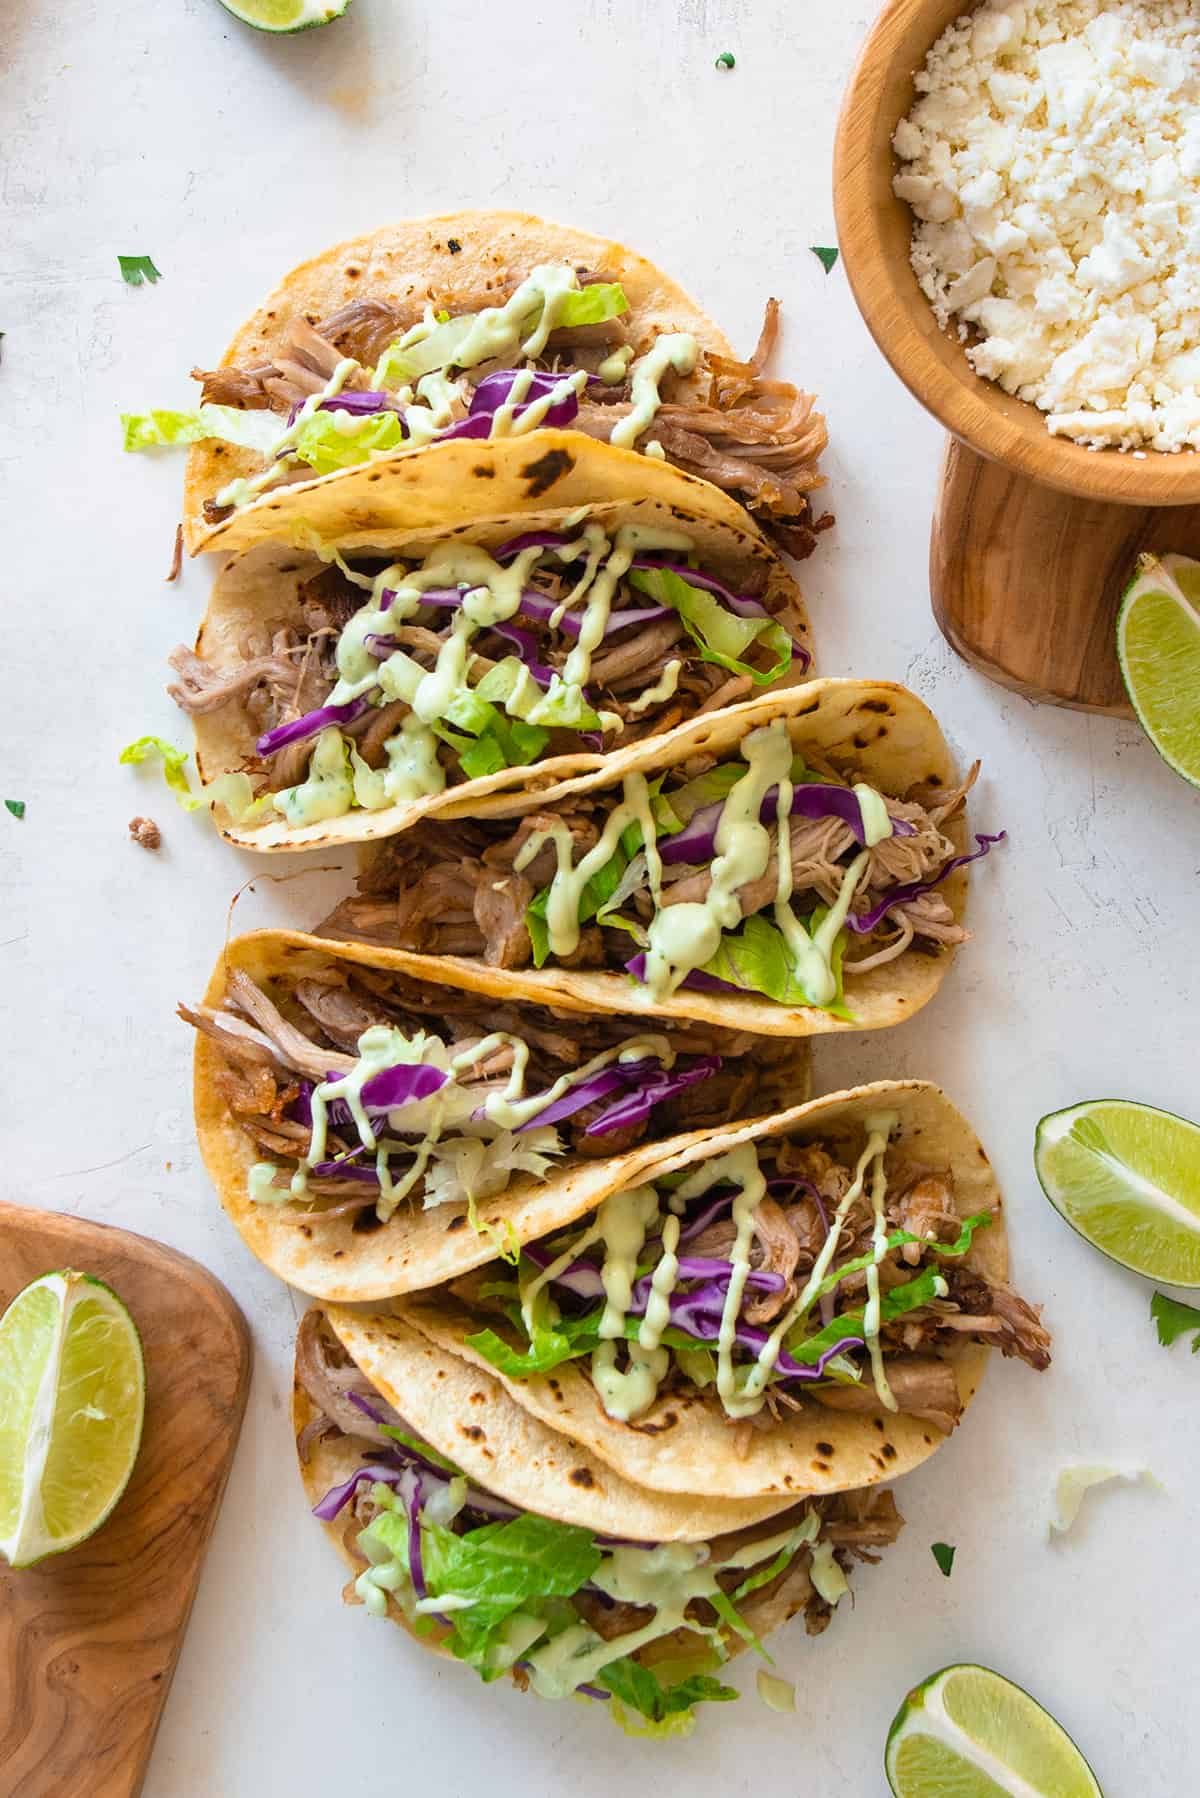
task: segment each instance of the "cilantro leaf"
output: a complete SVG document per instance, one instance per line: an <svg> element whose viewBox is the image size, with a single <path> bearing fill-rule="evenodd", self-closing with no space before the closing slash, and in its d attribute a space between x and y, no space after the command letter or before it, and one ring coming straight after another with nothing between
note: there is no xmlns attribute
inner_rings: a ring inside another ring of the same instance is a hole
<svg viewBox="0 0 1200 1798"><path fill-rule="evenodd" d="M1180 1336L1192 1331L1196 1331L1192 1344L1192 1353L1200 1352L1200 1309L1168 1297L1157 1290L1151 1300L1150 1312L1155 1322L1159 1343L1170 1347Z"/></svg>
<svg viewBox="0 0 1200 1798"><path fill-rule="evenodd" d="M714 67L718 70L733 70L736 66L736 59L732 52L722 51L715 60Z"/></svg>
<svg viewBox="0 0 1200 1798"><path fill-rule="evenodd" d="M136 287L142 285L144 281L154 284L162 277L149 255L129 256L118 255L118 262L122 278L126 284Z"/></svg>
<svg viewBox="0 0 1200 1798"><path fill-rule="evenodd" d="M931 1545L931 1552L943 1576L950 1578L956 1552L956 1546L941 1542L937 1542Z"/></svg>
<svg viewBox="0 0 1200 1798"><path fill-rule="evenodd" d="M839 249L835 246L815 246L810 246L813 253L820 261L826 274L830 273L839 258Z"/></svg>
<svg viewBox="0 0 1200 1798"><path fill-rule="evenodd" d="M17 819L23 819L26 811L26 802L22 800L5 799L4 803L6 810Z"/></svg>

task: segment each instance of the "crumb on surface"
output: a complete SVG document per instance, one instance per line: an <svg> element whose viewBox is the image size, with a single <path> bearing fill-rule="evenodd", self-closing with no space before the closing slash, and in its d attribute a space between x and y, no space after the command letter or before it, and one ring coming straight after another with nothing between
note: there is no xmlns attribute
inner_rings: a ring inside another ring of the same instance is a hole
<svg viewBox="0 0 1200 1798"><path fill-rule="evenodd" d="M150 818L138 816L129 821L129 833L132 840L142 847L149 850L157 850L161 843L161 833L156 823Z"/></svg>

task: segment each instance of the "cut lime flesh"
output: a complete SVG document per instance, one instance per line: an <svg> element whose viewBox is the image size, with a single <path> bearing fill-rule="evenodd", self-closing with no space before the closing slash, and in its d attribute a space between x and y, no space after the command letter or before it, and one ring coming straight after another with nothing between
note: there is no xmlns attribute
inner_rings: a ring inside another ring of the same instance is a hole
<svg viewBox="0 0 1200 1798"><path fill-rule="evenodd" d="M1137 717L1160 755L1176 772L1194 785L1200 785L1200 563L1171 553L1162 557L1142 556L1137 575L1124 594L1117 626L1117 650L1124 682Z"/></svg>
<svg viewBox="0 0 1200 1798"><path fill-rule="evenodd" d="M226 10L241 21L258 30L274 34L290 34L323 25L343 15L351 0L220 0Z"/></svg>
<svg viewBox="0 0 1200 1798"><path fill-rule="evenodd" d="M885 1770L895 1798L1103 1798L1098 1785L1084 1758L1064 1730L1027 1692L986 1668L966 1663L941 1670L908 1695L892 1725L885 1752Z"/></svg>
<svg viewBox="0 0 1200 1798"><path fill-rule="evenodd" d="M89 1537L107 1517L126 1487L140 1444L145 1398L144 1363L136 1327L120 1299L101 1282L71 1270L46 1274L19 1293L0 1320L0 1555L16 1568L66 1550Z"/></svg>
<svg viewBox="0 0 1200 1798"><path fill-rule="evenodd" d="M1200 1287L1200 1127L1170 1113L1129 1101L1096 1099L1044 1117L1036 1127L1035 1167L1044 1192L1063 1217L1089 1242L1122 1265L1149 1278L1184 1287Z"/></svg>

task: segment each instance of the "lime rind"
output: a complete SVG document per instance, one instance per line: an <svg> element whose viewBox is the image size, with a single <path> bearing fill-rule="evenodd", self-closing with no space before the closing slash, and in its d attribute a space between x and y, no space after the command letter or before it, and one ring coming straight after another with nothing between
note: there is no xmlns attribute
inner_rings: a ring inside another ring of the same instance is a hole
<svg viewBox="0 0 1200 1798"><path fill-rule="evenodd" d="M1187 782L1200 787L1200 563L1171 552L1159 558L1148 554L1139 558L1138 571L1123 595L1116 627L1117 655L1128 696L1141 725L1162 759Z"/></svg>
<svg viewBox="0 0 1200 1798"><path fill-rule="evenodd" d="M126 1488L140 1448L145 1402L145 1364L139 1332L123 1302L102 1280L73 1270L58 1270L40 1277L18 1294L0 1320L0 1370L6 1390L0 1393L0 1409L20 1415L22 1428L0 1433L0 1490L18 1495L15 1519L8 1510L0 1556L16 1569L67 1551L92 1535L107 1520ZM28 1344L20 1341L20 1327L27 1309L44 1295L53 1301L52 1315L42 1305L40 1361L29 1367ZM88 1336L112 1339L113 1353L98 1348Z"/></svg>
<svg viewBox="0 0 1200 1798"><path fill-rule="evenodd" d="M1104 1798L1094 1773L1069 1735L1026 1690L978 1664L957 1664L940 1670L909 1694L892 1724L885 1751L885 1770L894 1798Z"/></svg>
<svg viewBox="0 0 1200 1798"><path fill-rule="evenodd" d="M256 30L273 35L289 35L320 27L344 15L351 0L219 0L224 9L241 22Z"/></svg>
<svg viewBox="0 0 1200 1798"><path fill-rule="evenodd" d="M1177 1115L1131 1101L1108 1099L1087 1101L1041 1118L1035 1136L1035 1169L1045 1195L1068 1224L1091 1245L1122 1266L1145 1277L1192 1289L1200 1287L1200 1127Z"/></svg>

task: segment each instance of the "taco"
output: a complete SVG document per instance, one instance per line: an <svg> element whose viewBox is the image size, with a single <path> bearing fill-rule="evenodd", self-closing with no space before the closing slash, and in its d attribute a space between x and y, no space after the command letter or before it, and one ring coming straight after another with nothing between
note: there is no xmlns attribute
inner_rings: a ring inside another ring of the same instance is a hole
<svg viewBox="0 0 1200 1798"><path fill-rule="evenodd" d="M261 931L230 942L215 969L203 1003L179 1012L197 1031L194 1095L199 1144L222 1204L251 1250L280 1277L318 1297L347 1301L376 1299L453 1278L596 1203L681 1134L784 1107L807 1094L808 1062L803 1045L673 1021L649 1031L635 1022L566 1006L518 1005L506 974L392 952L331 944L293 932Z"/></svg>
<svg viewBox="0 0 1200 1798"><path fill-rule="evenodd" d="M734 526L699 511L638 498L598 504L570 514L551 511L378 539L372 556L322 543L320 555L273 543L226 562L215 584L195 652L181 646L170 658L179 678L168 690L195 722L198 763L226 836L248 848L285 850L390 835L426 814L468 811L493 793L550 793L568 777L604 766L604 752L632 745L771 684L801 679L811 664L804 601L782 562L747 520ZM343 498L352 500L357 474L346 476ZM579 458L596 459L599 447L585 442Z"/></svg>
<svg viewBox="0 0 1200 1798"><path fill-rule="evenodd" d="M428 1647L466 1663L486 1682L505 1677L547 1699L579 1694L601 1704L632 1735L679 1735L690 1731L699 1704L738 1697L719 1677L725 1661L799 1613L812 1636L826 1629L855 1560L874 1562L903 1526L889 1490L851 1491L773 1506L694 1495L676 1498L637 1487L517 1406L495 1379L408 1329L400 1319L329 1308L307 1313L297 1342L294 1417L301 1474L310 1503L354 1572L343 1597L401 1625Z"/></svg>
<svg viewBox="0 0 1200 1798"><path fill-rule="evenodd" d="M784 1114L669 1146L656 1164L560 1229L522 1237L519 1265L492 1264L435 1292L395 1303L401 1316L430 1341L495 1374L518 1402L629 1480L657 1491L746 1498L872 1485L916 1467L948 1437L977 1388L991 1347L1041 1370L1050 1364L1050 1339L1036 1311L1008 1287L1002 1200L984 1150L964 1119L932 1084L885 1081L811 1101Z"/></svg>
<svg viewBox="0 0 1200 1798"><path fill-rule="evenodd" d="M820 679L694 720L609 758L608 767L576 778L545 799L498 794L477 804L469 818L431 818L380 846L359 874L357 891L319 925L319 934L474 960L509 970L513 993L549 1004L571 997L596 1010L691 1018L729 1027L803 1034L887 1026L905 1020L934 994L956 945L964 940L965 867L1000 839L984 836L968 854L962 805L978 768L960 780L937 723L920 699L891 683ZM778 857L779 818L786 820L790 855Z"/></svg>
<svg viewBox="0 0 1200 1798"><path fill-rule="evenodd" d="M778 303L770 300L760 341L748 361L737 360L726 338L674 281L620 244L514 212L476 211L405 222L334 247L291 272L239 331L216 370L192 370L202 385L198 409L125 416L126 449L194 442L186 478L184 523L189 547L243 550L294 518L322 530L339 515L341 473L371 467L374 487L355 487L362 506L393 518L406 509L413 524L451 522L543 503L564 506L639 490L674 498L692 481L722 489L730 510L745 504L792 554L806 555L815 541L809 494L822 483L817 465L827 434L810 396L764 374L778 329ZM588 439L603 446L608 492L579 493L573 457Z"/></svg>

